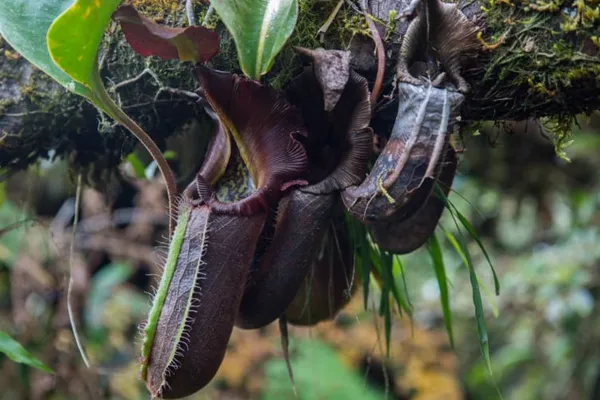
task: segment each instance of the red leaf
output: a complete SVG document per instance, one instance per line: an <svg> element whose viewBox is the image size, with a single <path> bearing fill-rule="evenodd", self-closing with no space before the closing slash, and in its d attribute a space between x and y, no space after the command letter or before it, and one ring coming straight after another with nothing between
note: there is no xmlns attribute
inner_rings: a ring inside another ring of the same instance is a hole
<svg viewBox="0 0 600 400"><path fill-rule="evenodd" d="M219 37L215 32L200 26L194 26L183 28L176 28L160 25L143 16L131 6L126 5L119 8L113 15L113 19L119 22L127 40L135 52L143 56L158 56L164 59L177 59L199 63L205 62L211 58L219 52Z"/></svg>

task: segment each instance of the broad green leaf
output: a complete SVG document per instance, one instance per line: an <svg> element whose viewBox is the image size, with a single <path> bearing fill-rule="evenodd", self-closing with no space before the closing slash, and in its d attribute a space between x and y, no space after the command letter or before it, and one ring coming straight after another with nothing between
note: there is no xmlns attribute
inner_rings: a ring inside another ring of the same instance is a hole
<svg viewBox="0 0 600 400"><path fill-rule="evenodd" d="M54 371L48 367L25 349L16 341L10 337L7 333L0 331L0 353L2 353L15 362L27 365L32 367L49 373L54 374Z"/></svg>
<svg viewBox="0 0 600 400"><path fill-rule="evenodd" d="M443 311L443 316L451 347L454 348L454 343L452 323L452 312L450 306L449 296L443 255L439 243L435 234L429 238L428 249L432 262L440 291L440 298Z"/></svg>
<svg viewBox="0 0 600 400"><path fill-rule="evenodd" d="M241 68L246 75L253 79L258 79L271 68L274 58L278 54L293 31L297 20L298 12L298 0L211 0L212 5L227 28L232 35L235 41Z"/></svg>
<svg viewBox="0 0 600 400"><path fill-rule="evenodd" d="M364 376L351 368L342 359L329 345L315 339L309 340L297 340L295 344L291 362L294 373L294 378L300 397L295 396L288 375L286 364L282 357L274 357L265 362L264 373L264 384L261 396L256 398L263 400L276 400L300 398L304 400L351 400L355 399L366 400L381 400L385 398L383 390L373 385L366 385Z"/></svg>
<svg viewBox="0 0 600 400"><path fill-rule="evenodd" d="M55 64L51 58L47 46L46 37L49 28L54 20L73 3L73 0L0 0L0 35L18 52L30 62L68 89L84 97L90 97L89 89L75 81Z"/></svg>
<svg viewBox="0 0 600 400"><path fill-rule="evenodd" d="M56 64L60 68L72 78L90 90L95 98L102 84L97 68L97 57L98 49L103 39L105 30L110 21L112 14L122 0L76 0L71 6L56 18L48 30L47 39L47 44L51 58Z"/></svg>

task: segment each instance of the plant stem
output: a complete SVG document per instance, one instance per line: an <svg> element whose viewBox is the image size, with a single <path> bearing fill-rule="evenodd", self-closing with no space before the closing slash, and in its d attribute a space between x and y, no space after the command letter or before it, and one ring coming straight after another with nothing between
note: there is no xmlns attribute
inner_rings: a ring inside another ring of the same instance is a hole
<svg viewBox="0 0 600 400"><path fill-rule="evenodd" d="M385 58L384 45L378 30L370 15L367 12L366 1L361 1L361 8L372 36L376 48L377 58L377 71L375 80L371 94L371 107L374 109L381 90L385 69Z"/></svg>
<svg viewBox="0 0 600 400"><path fill-rule="evenodd" d="M121 124L133 134L142 144L157 164L159 170L165 181L169 207L169 238L172 236L176 222L175 218L176 212L176 199L177 193L175 177L170 167L164 157L161 151L149 135L119 107L112 99L107 92L97 70L94 77L94 94L97 99L97 104L101 105L102 110L115 120Z"/></svg>

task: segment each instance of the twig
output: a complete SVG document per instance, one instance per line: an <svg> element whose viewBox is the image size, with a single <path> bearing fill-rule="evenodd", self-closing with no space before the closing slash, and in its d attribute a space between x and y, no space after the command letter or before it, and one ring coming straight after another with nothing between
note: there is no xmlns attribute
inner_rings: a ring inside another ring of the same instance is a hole
<svg viewBox="0 0 600 400"><path fill-rule="evenodd" d="M73 258L75 250L75 234L79 220L79 209L81 201L82 181L82 176L79 172L77 179L76 197L74 207L74 228L72 232L72 237L70 246L69 263L70 273L67 291L67 310L75 342L86 367L91 369L91 365L81 341L72 307L72 294L74 281L73 280Z"/></svg>
<svg viewBox="0 0 600 400"><path fill-rule="evenodd" d="M163 86L157 75L149 68L145 68L144 70L134 77L124 80L114 85L109 89L113 92L125 86L129 85L138 81L147 74L151 76L160 88L164 87Z"/></svg>

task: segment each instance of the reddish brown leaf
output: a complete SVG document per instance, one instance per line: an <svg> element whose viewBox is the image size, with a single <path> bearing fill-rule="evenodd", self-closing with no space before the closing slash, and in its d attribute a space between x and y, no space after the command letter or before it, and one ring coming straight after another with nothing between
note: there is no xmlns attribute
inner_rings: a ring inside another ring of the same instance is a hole
<svg viewBox="0 0 600 400"><path fill-rule="evenodd" d="M177 59L199 63L205 62L211 58L219 52L219 36L214 32L201 26L192 26L184 28L175 28L158 24L141 15L135 8L128 4L119 8L113 15L113 19L119 22L128 42L137 53L143 56L156 56L166 59Z"/></svg>

